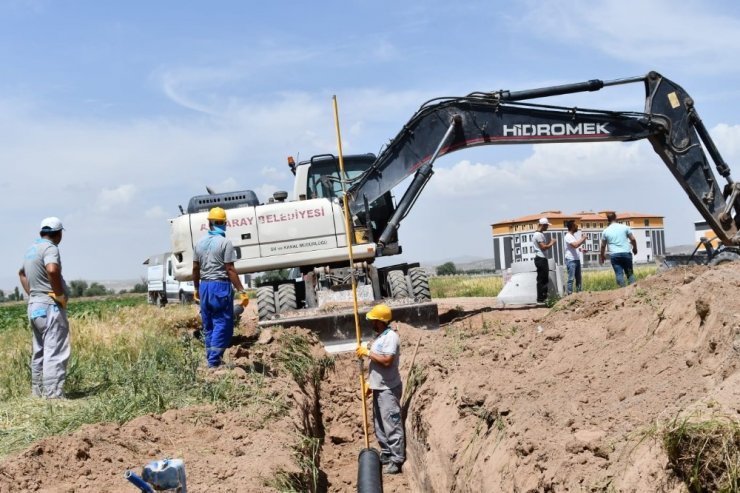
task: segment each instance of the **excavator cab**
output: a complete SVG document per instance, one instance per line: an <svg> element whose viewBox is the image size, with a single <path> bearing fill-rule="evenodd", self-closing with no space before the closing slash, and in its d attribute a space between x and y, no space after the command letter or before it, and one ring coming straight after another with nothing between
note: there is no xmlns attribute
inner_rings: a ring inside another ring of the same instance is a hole
<svg viewBox="0 0 740 493"><path fill-rule="evenodd" d="M310 160L302 162L297 166L308 166L305 195L307 199L318 198L341 199L342 195L342 187L339 161L337 157L331 154L313 156ZM392 193L388 190L367 205L355 216L355 226L368 229L370 237L366 240L373 241L381 235L395 211ZM372 166L376 161L375 154L369 154L343 156L346 184L347 189L357 182ZM386 249L387 254L401 252L396 233L389 240Z"/></svg>

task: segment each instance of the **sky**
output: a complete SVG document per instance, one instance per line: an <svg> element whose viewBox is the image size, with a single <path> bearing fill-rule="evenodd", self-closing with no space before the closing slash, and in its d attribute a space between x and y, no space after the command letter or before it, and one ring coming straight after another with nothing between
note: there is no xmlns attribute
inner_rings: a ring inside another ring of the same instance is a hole
<svg viewBox="0 0 740 493"><path fill-rule="evenodd" d="M66 229L61 249L65 279L139 279L145 272L142 263L149 255L169 250L169 219L207 186L219 192L252 189L263 202L276 190L293 190L286 156L306 159L315 154L337 152L331 99L337 95L344 154L378 152L403 126L423 102L436 97L465 95L473 91L518 90L596 79L609 80L657 71L686 88L727 163L736 169L740 152L740 3L728 1L483 1L479 2L355 0L316 2L191 2L0 0L0 209L3 214L3 240L0 244L0 289L15 286L24 250L37 236L40 219L54 214L62 219ZM404 261L430 262L466 256L492 258L491 223L542 211L619 210L665 215L667 245L691 243L698 212L647 142L489 146L449 154L437 161L433 178L399 231ZM547 103L604 109L641 111L644 107L644 88L638 84L548 99Z"/></svg>

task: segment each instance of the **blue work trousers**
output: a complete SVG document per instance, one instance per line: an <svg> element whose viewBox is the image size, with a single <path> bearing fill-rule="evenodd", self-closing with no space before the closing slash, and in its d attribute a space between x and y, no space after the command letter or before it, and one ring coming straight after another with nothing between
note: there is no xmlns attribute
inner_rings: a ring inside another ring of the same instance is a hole
<svg viewBox="0 0 740 493"><path fill-rule="evenodd" d="M582 288L582 277L581 264L580 260L566 260L566 264L568 276L567 285L567 294L572 294L573 290L574 280L575 282L575 288L576 292L580 292Z"/></svg>
<svg viewBox="0 0 740 493"><path fill-rule="evenodd" d="M614 253L610 254L610 261L615 273L617 284L621 287L625 287L625 274L627 277L629 284L633 284L635 280L633 269L633 258L631 253L628 252L624 253Z"/></svg>
<svg viewBox="0 0 740 493"><path fill-rule="evenodd" d="M217 367L221 365L224 352L229 347L233 334L234 321L233 308L233 297L231 284L228 280L220 281L203 280L200 284L200 308L208 367Z"/></svg>

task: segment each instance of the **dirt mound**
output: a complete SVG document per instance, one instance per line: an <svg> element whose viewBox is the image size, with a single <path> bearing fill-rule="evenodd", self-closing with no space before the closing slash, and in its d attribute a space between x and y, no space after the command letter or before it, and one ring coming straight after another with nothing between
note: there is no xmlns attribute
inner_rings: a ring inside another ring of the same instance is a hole
<svg viewBox="0 0 740 493"><path fill-rule="evenodd" d="M490 312L458 322L428 340L435 351L421 350L416 362L425 369L426 379L413 399L407 424L414 491L681 491L684 487L666 470L667 460L655 428L658 421L671 419L681 412L710 404L717 411L737 416L740 406L736 389L724 382L735 381L740 340L740 272L734 264L713 269L701 268L672 270L635 285L612 292L576 294L560 301L552 310L537 314Z"/></svg>
<svg viewBox="0 0 740 493"><path fill-rule="evenodd" d="M139 474L146 463L167 457L184 458L189 491L255 491L276 491L272 486L277 478L302 474L295 462L295 446L306 433L316 433L315 398L310 385L298 384L280 362L286 336L284 332L258 345L256 337L239 337L226 358L237 364L233 368L210 371L205 377L208 384L218 385L223 378L248 380L258 374L257 379L266 378L268 388L238 410L224 411L212 406L200 406L168 411L161 415L142 416L122 425L107 423L85 426L71 435L46 438L23 452L0 463L0 492L37 491L50 493L84 491L130 492L136 489L123 478L124 470L130 469ZM317 353L322 351L314 337L299 329L287 333L314 343ZM61 402L53 406L73 405L71 402ZM53 407L49 406L49 419L53 419Z"/></svg>
<svg viewBox="0 0 740 493"><path fill-rule="evenodd" d="M736 424L740 407L740 374L737 370L740 347L740 271L735 263L716 267L676 268L617 291L574 294L552 307L512 311L494 310L494 299L440 299L440 319L450 322L438 331L423 331L400 323L403 355L400 368L410 399L406 405L407 461L402 475L384 478L384 492L408 492L687 491L662 443L664 423L717 414ZM253 312L244 316L245 329L227 353L227 360L236 365L228 374L245 380L258 372L269 400L255 400L240 410L224 411L204 406L141 417L123 425L105 424L86 426L71 435L46 439L0 463L0 491L134 491L121 477L126 468L140 469L146 462L169 456L185 459L190 491L257 491L296 490L294 479L304 472L314 476L313 485L297 491L355 492L358 453L364 446L357 361L352 354L339 355L332 364L327 363L314 339L306 346L294 346L293 331L256 332ZM418 348L413 373L408 367L417 342ZM281 485L268 481L277 477L285 480ZM376 445L370 424L370 446ZM306 367L307 360L323 363Z"/></svg>

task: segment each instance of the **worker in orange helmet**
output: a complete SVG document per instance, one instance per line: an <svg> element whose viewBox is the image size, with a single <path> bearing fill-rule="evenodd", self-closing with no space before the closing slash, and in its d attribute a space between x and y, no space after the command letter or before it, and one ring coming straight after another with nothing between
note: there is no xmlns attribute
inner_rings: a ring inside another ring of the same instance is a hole
<svg viewBox="0 0 740 493"><path fill-rule="evenodd" d="M237 290L242 305L246 306L249 299L234 267L237 257L231 241L226 238L227 219L225 210L219 206L210 209L208 216L209 228L208 234L197 243L194 249L193 267L194 299L199 302L208 367L213 368L222 365L223 355L230 344L233 335L234 317L232 286Z"/></svg>
<svg viewBox="0 0 740 493"><path fill-rule="evenodd" d="M397 331L391 326L392 312L387 304L377 304L365 316L372 324L375 335L374 339L368 343L368 347L358 346L356 353L359 358L367 357L370 361L367 383L367 391L372 390L374 427L376 436L381 449L380 463L386 465L385 474L399 474L405 459L405 435L401 412L402 383L399 370L400 358L400 339Z"/></svg>

